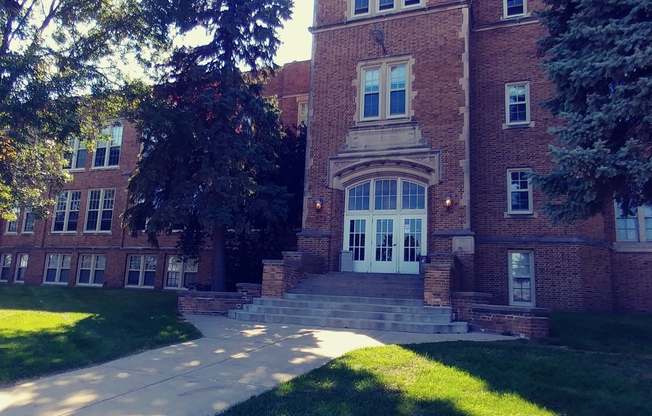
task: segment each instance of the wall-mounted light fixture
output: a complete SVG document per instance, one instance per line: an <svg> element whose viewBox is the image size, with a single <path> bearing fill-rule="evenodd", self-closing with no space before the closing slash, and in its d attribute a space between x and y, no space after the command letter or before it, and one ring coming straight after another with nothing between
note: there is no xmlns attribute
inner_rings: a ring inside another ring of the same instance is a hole
<svg viewBox="0 0 652 416"><path fill-rule="evenodd" d="M376 28L371 31L371 36L374 41L379 44L382 48L383 55L387 54L385 46L385 36L384 32L380 29Z"/></svg>
<svg viewBox="0 0 652 416"><path fill-rule="evenodd" d="M444 201L444 205L448 210L452 205L452 196L450 192L446 194Z"/></svg>
<svg viewBox="0 0 652 416"><path fill-rule="evenodd" d="M324 202L323 198L320 197L315 200L315 209L318 211L322 210Z"/></svg>

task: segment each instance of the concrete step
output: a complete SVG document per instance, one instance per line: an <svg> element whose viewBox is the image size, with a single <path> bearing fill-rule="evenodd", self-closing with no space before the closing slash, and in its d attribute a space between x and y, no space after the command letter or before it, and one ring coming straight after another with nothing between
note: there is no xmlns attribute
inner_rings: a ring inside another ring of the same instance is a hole
<svg viewBox="0 0 652 416"><path fill-rule="evenodd" d="M394 298L390 297L386 298L361 296L343 296L331 295L309 294L286 293L284 299L293 300L315 302L333 302L337 303L372 304L399 306L423 306L423 299L414 299Z"/></svg>
<svg viewBox="0 0 652 416"><path fill-rule="evenodd" d="M292 297L296 299L257 298L253 300L253 305L260 306L279 307L286 308L319 309L368 312L404 314L415 314L426 313L432 315L441 315L450 316L451 312L451 307L424 307L422 302L415 302L410 305L401 305L382 303L390 299L366 298L356 302L347 302L341 301L343 297L329 297L329 299L335 299L335 301L323 301L303 300L302 296ZM353 299L359 300L358 297ZM371 303L368 301L376 301ZM351 299L352 297L346 298Z"/></svg>
<svg viewBox="0 0 652 416"><path fill-rule="evenodd" d="M468 332L468 324L465 322L452 322L444 324L430 323L397 322L393 321L362 319L355 319L331 317L307 316L274 314L254 313L241 310L232 310L228 312L230 318L246 321L255 321L259 322L302 325L308 326L373 330L407 332L432 334L439 333L464 333Z"/></svg>
<svg viewBox="0 0 652 416"><path fill-rule="evenodd" d="M255 314L286 315L320 317L327 317L351 319L378 320L400 322L446 324L451 322L451 316L441 313L392 313L371 311L349 310L321 308L303 308L276 306L250 305L244 305L242 310Z"/></svg>

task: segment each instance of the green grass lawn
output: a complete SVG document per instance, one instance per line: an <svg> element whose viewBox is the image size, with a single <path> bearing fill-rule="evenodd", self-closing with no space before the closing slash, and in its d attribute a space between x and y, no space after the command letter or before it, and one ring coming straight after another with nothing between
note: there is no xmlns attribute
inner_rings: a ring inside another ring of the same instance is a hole
<svg viewBox="0 0 652 416"><path fill-rule="evenodd" d="M177 294L168 292L134 291L84 288L0 286L0 386L12 384L17 381L94 364L153 348L200 337L199 331L180 317L176 310Z"/></svg>
<svg viewBox="0 0 652 416"><path fill-rule="evenodd" d="M652 317L627 315L554 314L551 318L551 339L542 343L523 341L488 343L455 342L381 347L354 351L324 366L225 411L224 416L247 415L318 415L329 416L438 415L465 416L494 415L583 415L590 416L652 415Z"/></svg>

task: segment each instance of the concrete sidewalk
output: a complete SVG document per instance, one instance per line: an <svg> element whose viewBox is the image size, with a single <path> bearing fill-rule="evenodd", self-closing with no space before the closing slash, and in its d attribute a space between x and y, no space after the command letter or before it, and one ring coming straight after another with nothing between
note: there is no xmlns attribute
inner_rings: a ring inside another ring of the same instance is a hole
<svg viewBox="0 0 652 416"><path fill-rule="evenodd" d="M219 316L191 316L187 319L204 334L204 338L127 357L100 365L40 379L0 390L0 413L4 416L49 416L72 415L115 416L138 415L165 415L212 416L217 412L317 367L351 350L369 346L462 340L487 341L513 339L509 337L480 333L453 335L428 335L381 331L345 330L318 328L307 328L291 325L246 323Z"/></svg>

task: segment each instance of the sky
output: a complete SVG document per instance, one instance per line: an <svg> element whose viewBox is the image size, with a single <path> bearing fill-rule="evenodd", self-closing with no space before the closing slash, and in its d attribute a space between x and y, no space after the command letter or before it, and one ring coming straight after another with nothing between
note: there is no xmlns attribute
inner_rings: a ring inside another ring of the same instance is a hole
<svg viewBox="0 0 652 416"><path fill-rule="evenodd" d="M308 60L311 58L312 36L307 29L313 24L313 18L314 0L294 0L294 7L292 20L285 22L284 27L279 33L280 38L283 43L280 47L274 62L279 65L294 61Z"/></svg>

